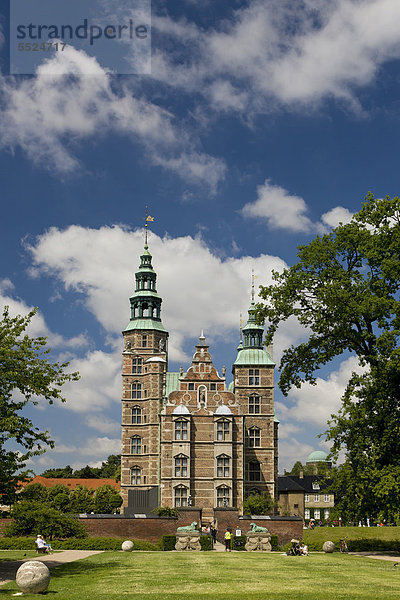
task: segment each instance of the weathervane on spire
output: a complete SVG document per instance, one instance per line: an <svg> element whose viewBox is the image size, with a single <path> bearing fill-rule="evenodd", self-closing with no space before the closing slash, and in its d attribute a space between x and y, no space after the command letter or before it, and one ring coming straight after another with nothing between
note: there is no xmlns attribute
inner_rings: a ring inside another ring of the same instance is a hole
<svg viewBox="0 0 400 600"><path fill-rule="evenodd" d="M145 246L147 249L148 239L147 229L148 227L148 222L153 222L154 220L154 218L152 216L148 215L148 208L146 205L146 209L145 228Z"/></svg>
<svg viewBox="0 0 400 600"><path fill-rule="evenodd" d="M255 297L255 280L254 269L252 269L252 284L251 295L251 299L252 303L254 303Z"/></svg>
<svg viewBox="0 0 400 600"><path fill-rule="evenodd" d="M242 313L240 313L240 320L239 324L240 334L240 340L242 343L243 339L243 332L242 330L244 322Z"/></svg>

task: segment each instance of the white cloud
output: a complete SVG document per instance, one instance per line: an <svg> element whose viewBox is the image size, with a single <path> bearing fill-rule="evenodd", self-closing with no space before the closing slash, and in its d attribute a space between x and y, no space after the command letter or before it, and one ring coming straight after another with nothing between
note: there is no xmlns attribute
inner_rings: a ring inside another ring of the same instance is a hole
<svg viewBox="0 0 400 600"><path fill-rule="evenodd" d="M259 276L259 281L265 284L271 282L271 269L282 270L286 264L279 258L267 255L221 259L214 255L201 239L188 236L178 238L160 237L151 233L150 247L153 257L153 265L158 275L158 290L163 299L162 312L163 323L170 333L170 360L185 360L182 350L184 340L196 338L203 327L206 334L225 336L237 330L239 312L246 313L250 300L250 279L252 267ZM56 276L68 290L74 290L81 293L88 309L111 335L117 336L129 321L129 297L134 289L134 273L139 265L139 257L143 248L143 233L139 230L131 232L119 226L101 228L97 230L76 226L72 226L63 231L54 228L38 238L35 244L30 248L37 273L46 273Z"/></svg>
<svg viewBox="0 0 400 600"><path fill-rule="evenodd" d="M94 414L90 413L86 419L86 424L93 429L95 429L101 433L108 434L115 434L120 432L121 426L120 422L115 421L108 418L101 414Z"/></svg>
<svg viewBox="0 0 400 600"><path fill-rule="evenodd" d="M338 370L331 372L326 379L318 377L315 386L305 383L300 389L294 388L290 391L284 406L280 405L280 409L286 420L292 420L296 423L308 423L311 425L317 425L322 430L326 429L327 423L332 414L336 414L341 406L341 399L343 395L347 384L353 372L361 372L362 370L356 357L351 357L342 361Z"/></svg>
<svg viewBox="0 0 400 600"><path fill-rule="evenodd" d="M292 194L285 189L278 185L273 184L270 180L266 179L263 185L257 186L257 199L253 202L246 203L241 210L241 214L246 218L253 218L265 221L270 229L280 229L295 232L307 233L309 232L326 233L329 229L338 226L340 221L344 224L349 222L352 217L352 213L346 208L339 206L333 208L321 216L321 221L314 222L307 216L308 208L307 204L303 198Z"/></svg>
<svg viewBox="0 0 400 600"><path fill-rule="evenodd" d="M314 227L310 219L306 216L307 206L303 198L292 195L286 190L278 185L274 185L267 179L262 186L258 186L257 191L257 201L245 204L242 210L243 216L250 218L256 218L265 219L271 229L286 229L295 232L306 232L311 231Z"/></svg>
<svg viewBox="0 0 400 600"><path fill-rule="evenodd" d="M63 394L68 401L61 405L66 409L81 413L95 413L121 401L121 357L120 352L108 353L97 350L86 353L86 357L70 359L69 371L79 371L81 378L78 382L67 383L63 388ZM95 428L103 432L109 432L104 430L105 420L101 429L99 417L95 415L94 419L97 424Z"/></svg>
<svg viewBox="0 0 400 600"><path fill-rule="evenodd" d="M325 213L321 216L321 220L327 225L332 228L337 227L340 223L345 224L351 221L353 214L347 209L341 206L338 206Z"/></svg>
<svg viewBox="0 0 400 600"><path fill-rule="evenodd" d="M357 92L359 87L373 82L380 68L386 61L400 57L400 32L397 26L400 19L400 5L397 0L370 0L362 2L339 0L330 3L323 0L306 0L300 3L278 0L252 0L209 29L201 28L183 20L177 23L167 16L153 18L153 25L164 37L174 39L175 57L170 44L168 55L161 50L155 49L152 65L152 75L171 86L201 93L215 109L239 111L247 116L249 112L269 112L279 106L284 107L318 103L325 97L347 102L353 109L358 109Z"/></svg>
<svg viewBox="0 0 400 600"><path fill-rule="evenodd" d="M76 156L77 142L111 132L127 135L132 141L143 147L150 162L155 165L160 165L184 179L197 184L208 184L212 193L226 172L224 162L199 151L194 135L187 133L183 127L176 124L171 114L157 105L138 96L128 87L129 81L121 85L91 57L69 45L61 52L39 66L35 78L23 79L0 78L0 89L5 107L0 114L1 133L0 146L14 150L17 146L21 147L35 164L65 175L78 169L80 165Z"/></svg>
<svg viewBox="0 0 400 600"><path fill-rule="evenodd" d="M290 470L296 462L300 460L304 464L308 455L316 448L310 445L310 444L299 441L294 435L293 439L281 441L279 445L279 472L283 473L285 469Z"/></svg>
<svg viewBox="0 0 400 600"><path fill-rule="evenodd" d="M68 349L75 349L88 347L88 338L83 334L70 338L66 338L50 330L47 325L43 316L39 311L32 319L26 330L31 337L39 337L43 336L48 338L48 347L55 349L59 348ZM14 284L8 279L4 279L0 281L0 309L2 314L4 306L9 306L10 317L14 317L18 315L26 316L34 307L27 305L22 299L14 297Z"/></svg>
<svg viewBox="0 0 400 600"><path fill-rule="evenodd" d="M80 447L78 451L80 455L88 456L98 458L98 460L105 460L105 458L112 454L119 454L121 451L121 442L120 438L111 438L105 436L101 437L95 437L87 439L85 446Z"/></svg>

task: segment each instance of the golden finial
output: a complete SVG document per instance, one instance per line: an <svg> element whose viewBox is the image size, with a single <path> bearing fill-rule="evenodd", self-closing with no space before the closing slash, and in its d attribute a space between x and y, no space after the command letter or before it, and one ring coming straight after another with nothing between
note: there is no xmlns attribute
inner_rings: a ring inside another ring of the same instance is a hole
<svg viewBox="0 0 400 600"><path fill-rule="evenodd" d="M148 239L147 229L148 227L148 222L153 222L155 218L149 215L148 214L148 208L146 205L145 227L145 246L147 249Z"/></svg>

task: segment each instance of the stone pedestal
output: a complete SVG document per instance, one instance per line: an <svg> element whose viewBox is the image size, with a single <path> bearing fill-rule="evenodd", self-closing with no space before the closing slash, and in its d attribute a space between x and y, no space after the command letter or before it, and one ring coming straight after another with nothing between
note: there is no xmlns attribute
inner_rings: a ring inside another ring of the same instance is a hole
<svg viewBox="0 0 400 600"><path fill-rule="evenodd" d="M200 538L200 531L177 531L176 536L176 540L175 549L178 551L201 551Z"/></svg>
<svg viewBox="0 0 400 600"><path fill-rule="evenodd" d="M246 551L271 552L271 542L270 544L271 536L267 530L266 532L250 532L246 533L246 542L245 547Z"/></svg>

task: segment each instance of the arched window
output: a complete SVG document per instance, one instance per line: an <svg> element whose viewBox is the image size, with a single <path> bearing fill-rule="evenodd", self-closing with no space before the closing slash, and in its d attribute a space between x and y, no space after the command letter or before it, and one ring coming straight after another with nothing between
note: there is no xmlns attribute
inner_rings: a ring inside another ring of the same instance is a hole
<svg viewBox="0 0 400 600"><path fill-rule="evenodd" d="M260 397L255 395L253 395L249 397L249 414L260 414Z"/></svg>
<svg viewBox="0 0 400 600"><path fill-rule="evenodd" d="M137 466L130 468L131 480L131 485L140 485L141 483L141 468Z"/></svg>
<svg viewBox="0 0 400 600"><path fill-rule="evenodd" d="M249 464L248 468L249 478L250 481L261 481L261 472L260 463L256 461L250 461Z"/></svg>
<svg viewBox="0 0 400 600"><path fill-rule="evenodd" d="M136 358L132 358L131 373L134 374L141 374L142 372L142 365L143 361L142 358L138 357L134 357Z"/></svg>
<svg viewBox="0 0 400 600"><path fill-rule="evenodd" d="M175 487L174 492L174 503L175 507L183 507L188 506L188 488L185 486L180 485L180 486Z"/></svg>
<svg viewBox="0 0 400 600"><path fill-rule="evenodd" d="M139 406L135 406L133 407L132 408L132 424L141 424L142 422L142 410Z"/></svg>
<svg viewBox="0 0 400 600"><path fill-rule="evenodd" d="M179 420L175 421L175 440L180 441L189 439L188 438L188 423L187 421L182 419L183 420Z"/></svg>
<svg viewBox="0 0 400 600"><path fill-rule="evenodd" d="M260 447L261 443L260 436L260 429L257 427L253 427L249 429L248 434L248 443L249 447Z"/></svg>
<svg viewBox="0 0 400 600"><path fill-rule="evenodd" d="M142 395L141 384L142 383L134 382L132 383L131 384L131 399L140 399Z"/></svg>
<svg viewBox="0 0 400 600"><path fill-rule="evenodd" d="M184 454L180 454L175 457L174 462L174 469L175 477L187 477L187 466L188 460L187 456L183 455Z"/></svg>
<svg viewBox="0 0 400 600"><path fill-rule="evenodd" d="M228 441L230 436L230 423L228 420L222 419L217 422L217 441Z"/></svg>
<svg viewBox="0 0 400 600"><path fill-rule="evenodd" d="M217 507L228 507L230 504L230 488L226 486L221 486L217 488Z"/></svg>
<svg viewBox="0 0 400 600"><path fill-rule="evenodd" d="M226 454L225 456L224 454L217 457L217 477L219 478L226 477L230 477L230 459Z"/></svg>
<svg viewBox="0 0 400 600"><path fill-rule="evenodd" d="M137 455L142 453L142 438L139 436L133 436L131 439L131 454L133 454Z"/></svg>

